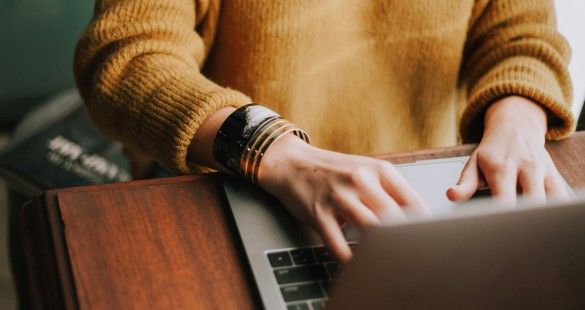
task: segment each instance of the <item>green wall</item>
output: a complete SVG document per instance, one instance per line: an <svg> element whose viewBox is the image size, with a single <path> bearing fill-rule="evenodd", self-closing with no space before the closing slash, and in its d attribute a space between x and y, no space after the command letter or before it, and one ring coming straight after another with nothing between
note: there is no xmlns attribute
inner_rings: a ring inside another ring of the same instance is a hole
<svg viewBox="0 0 585 310"><path fill-rule="evenodd" d="M75 44L82 30L90 20L93 10L94 0L0 0L0 121L12 121L17 119L33 106L44 99L61 91L75 87L72 72L72 63Z"/></svg>

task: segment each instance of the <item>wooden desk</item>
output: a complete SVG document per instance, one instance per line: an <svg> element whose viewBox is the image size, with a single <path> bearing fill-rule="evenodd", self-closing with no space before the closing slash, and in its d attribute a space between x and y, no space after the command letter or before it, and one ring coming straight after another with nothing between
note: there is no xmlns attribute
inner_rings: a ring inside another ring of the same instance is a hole
<svg viewBox="0 0 585 310"><path fill-rule="evenodd" d="M248 267L221 186L222 176L218 174L182 177L47 191L22 208L23 228L28 267L32 283L33 303L39 308L126 309L237 309L258 308L261 304ZM585 152L585 133L578 133L569 139L559 142L551 142L547 146L557 166L569 184L575 188L585 188L585 170L582 165ZM472 144L452 148L393 154L378 157L397 163L402 163L425 159L468 155L473 149Z"/></svg>

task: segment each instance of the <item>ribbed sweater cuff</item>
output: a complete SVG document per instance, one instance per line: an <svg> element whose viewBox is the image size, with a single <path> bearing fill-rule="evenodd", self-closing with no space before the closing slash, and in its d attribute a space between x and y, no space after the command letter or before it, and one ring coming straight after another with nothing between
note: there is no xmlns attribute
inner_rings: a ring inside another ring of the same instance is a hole
<svg viewBox="0 0 585 310"><path fill-rule="evenodd" d="M463 142L479 142L483 133L483 117L488 106L492 103L504 97L516 95L530 99L546 108L548 116L548 129L546 138L550 140L558 140L570 135L575 129L575 121L569 106L566 102L571 102L570 94L564 93L560 85L567 85L567 81L557 81L556 76L547 66L538 60L526 57L516 57L507 61L490 72L471 89L467 106L462 114L460 126L460 134Z"/></svg>
<svg viewBox="0 0 585 310"><path fill-rule="evenodd" d="M157 154L157 160L167 168L179 174L189 174L209 171L209 169L187 161L187 150L199 125L211 114L222 107L231 106L237 107L252 102L249 98L239 92L229 89L220 87L200 76L193 75L188 77L176 77L165 83L155 94L143 113L141 128L143 128L143 138L144 147L149 150L149 154Z"/></svg>

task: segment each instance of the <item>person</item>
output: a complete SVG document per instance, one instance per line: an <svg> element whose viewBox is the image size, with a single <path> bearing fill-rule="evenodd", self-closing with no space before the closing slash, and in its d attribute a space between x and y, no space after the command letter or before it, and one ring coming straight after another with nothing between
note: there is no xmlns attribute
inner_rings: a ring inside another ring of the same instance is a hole
<svg viewBox="0 0 585 310"><path fill-rule="evenodd" d="M79 90L94 121L106 134L120 141L137 157L155 160L178 174L198 173L214 169L243 176L279 199L290 212L316 229L332 252L345 263L352 255L339 227L348 222L360 227L379 224L381 218L402 219L406 207L423 214L429 213L427 205L390 163L367 156L382 153L448 146L460 143L479 142L458 182L446 195L455 202L469 199L485 180L495 198L513 204L518 191L534 199L568 195L544 144L546 140L564 139L574 130L575 122L568 106L572 95L571 81L566 69L570 51L567 43L557 30L552 0L383 1L365 0L287 1L151 0L115 1L97 0L93 19L82 35L76 49L74 71Z"/></svg>

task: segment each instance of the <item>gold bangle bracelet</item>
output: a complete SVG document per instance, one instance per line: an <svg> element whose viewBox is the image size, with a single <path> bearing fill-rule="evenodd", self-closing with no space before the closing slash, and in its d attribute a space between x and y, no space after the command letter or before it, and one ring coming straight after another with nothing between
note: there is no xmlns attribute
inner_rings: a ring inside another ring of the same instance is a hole
<svg viewBox="0 0 585 310"><path fill-rule="evenodd" d="M269 135L273 132L278 128L287 124L288 122L281 118L272 120L267 123L254 134L251 138L248 144L247 144L240 160L240 168L243 172L243 176L247 179L249 178L249 175L252 169L251 165L253 162L252 158L255 158L259 149L258 145L264 141L266 135Z"/></svg>
<svg viewBox="0 0 585 310"><path fill-rule="evenodd" d="M276 129L269 135L264 136L264 138L258 150L258 151L252 159L251 165L252 169L249 176L249 180L253 183L258 185L258 173L260 164L263 157L266 151L271 144L283 136L287 133L294 131L296 127L290 123Z"/></svg>
<svg viewBox="0 0 585 310"><path fill-rule="evenodd" d="M288 121L281 118L278 118L266 123L255 133L246 146L243 154L240 160L240 170L244 178L254 184L259 185L258 174L261 162L263 157L270 145L286 134L291 132L309 144L310 140L307 134L295 125Z"/></svg>

